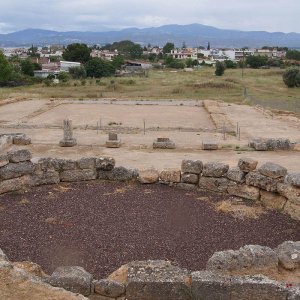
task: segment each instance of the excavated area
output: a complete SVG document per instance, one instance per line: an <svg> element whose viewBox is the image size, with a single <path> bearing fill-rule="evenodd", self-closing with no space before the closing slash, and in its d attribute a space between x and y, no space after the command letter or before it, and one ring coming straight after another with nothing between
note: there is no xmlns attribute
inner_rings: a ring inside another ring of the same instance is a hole
<svg viewBox="0 0 300 300"><path fill-rule="evenodd" d="M45 272L50 273L58 266L69 265L81 266L98 278L104 278L125 263L136 260L159 259L168 260L190 270L199 270L205 268L207 261L215 251L239 248L248 244L257 244L273 248L287 240L300 241L300 223L279 212L268 210L254 218L238 217L216 210L216 203L233 199L229 196L191 191L186 191L163 185L141 185L116 182L94 181L41 187L26 191L0 195L0 247L12 261L32 261L41 265Z"/></svg>

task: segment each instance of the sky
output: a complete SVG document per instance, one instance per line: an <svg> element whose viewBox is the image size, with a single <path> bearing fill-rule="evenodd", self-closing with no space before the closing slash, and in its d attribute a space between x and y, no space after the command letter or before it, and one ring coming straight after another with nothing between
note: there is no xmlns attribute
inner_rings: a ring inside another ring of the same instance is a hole
<svg viewBox="0 0 300 300"><path fill-rule="evenodd" d="M141 0L49 0L1 0L0 21L0 33L7 33L30 28L36 28L60 31L96 31L117 30L132 27L144 28L149 27L155 27L168 24L186 24L197 23L225 29L249 30L262 30L272 32L280 31L285 32L300 32L300 0L215 0L211 1L207 0L153 0L149 1Z"/></svg>

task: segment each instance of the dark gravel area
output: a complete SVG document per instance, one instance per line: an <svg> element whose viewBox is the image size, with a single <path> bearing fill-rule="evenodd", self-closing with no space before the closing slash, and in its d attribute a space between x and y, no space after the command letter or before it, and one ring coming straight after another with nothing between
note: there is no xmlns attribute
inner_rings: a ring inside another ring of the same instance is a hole
<svg viewBox="0 0 300 300"><path fill-rule="evenodd" d="M83 267L97 278L103 278L123 264L135 260L158 259L166 259L191 270L198 270L204 268L209 257L216 251L228 249L236 249L247 244L258 244L274 247L286 240L300 240L300 224L277 212L269 212L256 219L238 220L229 215L216 212L208 202L196 199L203 196L210 197L211 201L220 201L231 197L179 190L161 185L141 185L94 181L86 183L65 184L54 186L45 186L33 189L23 193L13 193L0 196L0 248L14 261L30 260L41 265L46 272L50 273L59 265L78 265Z"/></svg>

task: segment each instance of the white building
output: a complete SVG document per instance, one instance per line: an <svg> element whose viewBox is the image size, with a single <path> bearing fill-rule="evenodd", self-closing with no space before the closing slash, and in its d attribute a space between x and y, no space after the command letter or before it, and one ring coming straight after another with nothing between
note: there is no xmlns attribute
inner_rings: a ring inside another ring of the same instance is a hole
<svg viewBox="0 0 300 300"><path fill-rule="evenodd" d="M81 63L77 62L64 61L60 61L60 71L63 71L68 72L70 67L80 67L81 65Z"/></svg>

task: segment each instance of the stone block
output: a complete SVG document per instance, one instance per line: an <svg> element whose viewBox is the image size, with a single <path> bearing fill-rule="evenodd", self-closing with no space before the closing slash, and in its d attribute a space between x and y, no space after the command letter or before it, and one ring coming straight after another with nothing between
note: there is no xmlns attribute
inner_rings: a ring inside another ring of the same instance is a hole
<svg viewBox="0 0 300 300"><path fill-rule="evenodd" d="M287 172L287 169L277 164L269 162L268 162L264 164L258 169L258 172L265 176L272 178L280 178L286 176Z"/></svg>
<svg viewBox="0 0 300 300"><path fill-rule="evenodd" d="M13 163L17 163L21 162L30 161L32 157L30 151L29 151L25 149L21 149L23 150L9 151L7 154L7 155L9 162Z"/></svg>
<svg viewBox="0 0 300 300"><path fill-rule="evenodd" d="M138 175L138 174L137 170L132 169L128 169L124 167L117 167L110 171L99 170L98 173L98 179L112 180L115 181L129 181L137 179Z"/></svg>
<svg viewBox="0 0 300 300"><path fill-rule="evenodd" d="M229 185L227 190L228 194L246 199L255 201L259 200L260 194L260 192L259 188L253 186L249 186L245 184L232 184L230 185Z"/></svg>
<svg viewBox="0 0 300 300"><path fill-rule="evenodd" d="M198 184L199 180L199 175L195 174L187 173L183 173L181 177L181 181L184 183L194 184Z"/></svg>
<svg viewBox="0 0 300 300"><path fill-rule="evenodd" d="M159 178L159 173L157 169L152 168L150 169L143 169L138 171L139 175L138 176L138 181L141 183L145 184L149 184L158 182Z"/></svg>
<svg viewBox="0 0 300 300"><path fill-rule="evenodd" d="M241 183L245 182L245 177L246 173L240 170L241 169L237 167L235 168L230 168L227 173L226 175L228 179L229 179L236 182Z"/></svg>
<svg viewBox="0 0 300 300"><path fill-rule="evenodd" d="M278 183L277 185L277 189L279 194L285 197L292 203L296 205L300 205L300 188L288 184L282 183Z"/></svg>
<svg viewBox="0 0 300 300"><path fill-rule="evenodd" d="M74 266L65 266L63 267L58 267L47 280L48 283L56 287L60 287L72 292L81 294L88 297L91 293L92 275L84 270L82 267Z"/></svg>
<svg viewBox="0 0 300 300"><path fill-rule="evenodd" d="M203 168L203 164L202 161L198 160L183 160L181 164L181 171L184 173L190 173L197 174L201 174Z"/></svg>
<svg viewBox="0 0 300 300"><path fill-rule="evenodd" d="M229 168L229 165L221 163L215 162L210 162L205 164L204 163L202 175L208 177L220 177L225 176Z"/></svg>
<svg viewBox="0 0 300 300"><path fill-rule="evenodd" d="M170 262L160 261L147 261L143 262L134 262L129 265L127 275L128 279L126 291L126 298L132 300L187 300L189 295L190 289L189 285L190 283L190 273L186 270L170 264Z"/></svg>
<svg viewBox="0 0 300 300"><path fill-rule="evenodd" d="M13 137L13 144L18 145L27 145L31 144L31 138L27 137L24 133L24 135L17 135Z"/></svg>
<svg viewBox="0 0 300 300"><path fill-rule="evenodd" d="M203 190L210 191L212 191L222 193L227 193L227 190L230 185L233 184L231 181L226 178L222 177L205 177L201 176L199 182L199 188Z"/></svg>
<svg viewBox="0 0 300 300"><path fill-rule="evenodd" d="M286 241L278 246L275 250L277 253L279 261L279 263L284 269L291 270L300 269L300 241Z"/></svg>
<svg viewBox="0 0 300 300"><path fill-rule="evenodd" d="M296 187L300 188L300 173L290 173L292 174L288 174L285 178L285 182L290 184ZM1 161L1 157L0 160ZM1 162L0 163L1 165Z"/></svg>
<svg viewBox="0 0 300 300"><path fill-rule="evenodd" d="M111 280L107 279L103 279L95 282L94 281L95 293L112 298L116 298L121 296L125 293L126 289L125 290L125 285L116 281Z"/></svg>
<svg viewBox="0 0 300 300"><path fill-rule="evenodd" d="M28 175L24 176L7 180L1 181L0 182L0 194L6 193L9 192L21 190L30 185L31 179L30 181L30 176L26 176Z"/></svg>
<svg viewBox="0 0 300 300"><path fill-rule="evenodd" d="M259 269L277 270L278 264L278 259L277 254L275 251L268 247L257 245L247 245L237 250L230 250L215 252L212 257L208 260L207 265L207 270L222 272L232 271L236 271L249 269L261 270Z"/></svg>
<svg viewBox="0 0 300 300"><path fill-rule="evenodd" d="M119 140L107 140L106 143L106 147L109 148L120 148L121 146L121 141Z"/></svg>
<svg viewBox="0 0 300 300"><path fill-rule="evenodd" d="M56 159L56 162L58 166L60 171L75 170L77 167L77 162L75 160L67 159Z"/></svg>
<svg viewBox="0 0 300 300"><path fill-rule="evenodd" d="M8 164L9 162L8 156L6 155L0 155L0 168Z"/></svg>
<svg viewBox="0 0 300 300"><path fill-rule="evenodd" d="M181 182L182 183L179 183L175 186L178 188L183 190L190 191L197 190L197 186L194 184L185 183Z"/></svg>
<svg viewBox="0 0 300 300"><path fill-rule="evenodd" d="M97 170L107 171L111 171L114 167L115 166L115 162L114 158L108 157L98 157L100 158L96 158L96 166Z"/></svg>
<svg viewBox="0 0 300 300"><path fill-rule="evenodd" d="M282 210L285 204L286 204L287 198L286 198L282 196L277 193L269 192L262 190L260 190L261 201L264 206L271 209L278 210Z"/></svg>
<svg viewBox="0 0 300 300"><path fill-rule="evenodd" d="M53 170L49 169L48 171L35 171L30 177L29 185L32 186L36 186L52 184L56 184L60 182L60 175L58 171Z"/></svg>
<svg viewBox="0 0 300 300"><path fill-rule="evenodd" d="M79 169L94 169L96 165L96 158L92 157L85 157L83 158L82 158L77 161L77 165Z"/></svg>
<svg viewBox="0 0 300 300"><path fill-rule="evenodd" d="M161 171L159 177L161 181L168 183L179 183L181 180L181 174L180 170L174 169L165 169Z"/></svg>
<svg viewBox="0 0 300 300"><path fill-rule="evenodd" d="M218 143L215 141L203 141L202 144L202 150L218 150Z"/></svg>
<svg viewBox="0 0 300 300"><path fill-rule="evenodd" d="M29 161L24 161L26 162L14 163L10 163L1 168L0 169L0 180L5 180L20 177L24 175L28 175L33 173L35 168L33 163Z"/></svg>
<svg viewBox="0 0 300 300"><path fill-rule="evenodd" d="M267 191L276 192L277 190L277 184L282 181L283 181L281 178L277 179L265 176L258 172L249 172L246 176L246 184L252 186L258 187Z"/></svg>
<svg viewBox="0 0 300 300"><path fill-rule="evenodd" d="M157 138L157 140L153 142L153 149L175 149L175 143L168 138Z"/></svg>
<svg viewBox="0 0 300 300"><path fill-rule="evenodd" d="M292 219L299 220L300 222L300 205L295 204L289 201L287 201L286 205L285 205L284 210Z"/></svg>
<svg viewBox="0 0 300 300"><path fill-rule="evenodd" d="M108 140L111 141L118 141L118 137L117 133L112 133L111 131L108 135Z"/></svg>
<svg viewBox="0 0 300 300"><path fill-rule="evenodd" d="M60 174L60 181L66 182L70 182L83 181L93 180L97 178L97 175L96 170L90 169L83 169L79 170L77 169L75 170L70 170L62 171Z"/></svg>
<svg viewBox="0 0 300 300"><path fill-rule="evenodd" d="M258 163L259 162L255 160L250 158L244 157L245 158L240 158L238 163L238 167L239 167L241 171L246 172L254 171Z"/></svg>
<svg viewBox="0 0 300 300"><path fill-rule="evenodd" d="M77 142L75 138L70 139L66 140L64 139L59 142L59 146L64 147L73 147L77 145Z"/></svg>

